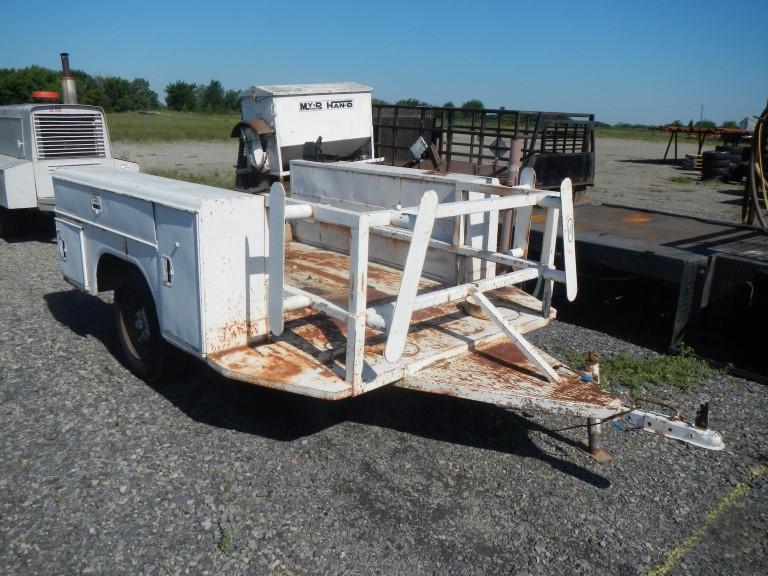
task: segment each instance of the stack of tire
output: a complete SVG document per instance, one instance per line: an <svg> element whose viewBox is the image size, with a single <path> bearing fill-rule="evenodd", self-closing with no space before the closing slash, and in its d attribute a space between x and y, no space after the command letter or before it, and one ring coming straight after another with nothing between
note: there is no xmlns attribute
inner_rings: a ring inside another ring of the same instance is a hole
<svg viewBox="0 0 768 576"><path fill-rule="evenodd" d="M748 175L749 157L749 147L728 145L730 146L717 146L714 151L707 151L702 154L702 179L710 179L719 178L727 182L734 181L739 182Z"/></svg>

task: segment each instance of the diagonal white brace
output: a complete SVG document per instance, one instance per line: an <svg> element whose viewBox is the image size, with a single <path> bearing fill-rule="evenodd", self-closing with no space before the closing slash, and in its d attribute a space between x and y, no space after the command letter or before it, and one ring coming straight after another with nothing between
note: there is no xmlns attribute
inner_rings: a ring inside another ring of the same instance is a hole
<svg viewBox="0 0 768 576"><path fill-rule="evenodd" d="M475 289L471 296L523 353L542 373L549 382L560 382L560 378L552 366L550 366L538 352L523 336L515 327L508 323L501 313L488 299L481 291Z"/></svg>
<svg viewBox="0 0 768 576"><path fill-rule="evenodd" d="M430 239L435 218L438 202L437 194L432 190L428 190L423 195L421 199L404 268L398 296L396 301L388 335L384 355L387 362L394 363L400 358L404 349L417 292Z"/></svg>

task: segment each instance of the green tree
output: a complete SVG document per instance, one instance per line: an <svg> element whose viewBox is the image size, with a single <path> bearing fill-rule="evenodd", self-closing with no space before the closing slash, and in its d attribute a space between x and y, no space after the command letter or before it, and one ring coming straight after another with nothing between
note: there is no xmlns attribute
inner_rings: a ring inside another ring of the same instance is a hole
<svg viewBox="0 0 768 576"><path fill-rule="evenodd" d="M38 66L32 66L21 69L0 69L0 105L25 103L33 101L32 92L37 90L60 91L60 78L57 72Z"/></svg>
<svg viewBox="0 0 768 576"><path fill-rule="evenodd" d="M221 84L218 80L211 80L207 86L201 87L198 94L198 105L200 109L210 112L222 111L226 108L225 99L225 92Z"/></svg>
<svg viewBox="0 0 768 576"><path fill-rule="evenodd" d="M430 106L427 102L414 98L408 98L406 99L401 99L396 102L395 101L395 105L402 106Z"/></svg>
<svg viewBox="0 0 768 576"><path fill-rule="evenodd" d="M100 80L100 84L105 97L104 108L106 111L121 112L134 109L133 95L131 82L125 79L117 77L107 77Z"/></svg>
<svg viewBox="0 0 768 576"><path fill-rule="evenodd" d="M159 105L157 93L152 90L151 89L148 81L142 78L136 78L131 82L132 100L132 109L139 110L157 109Z"/></svg>
<svg viewBox="0 0 768 576"><path fill-rule="evenodd" d="M225 107L229 110L239 110L240 106L239 101L239 93L235 90L227 90L225 97Z"/></svg>
<svg viewBox="0 0 768 576"><path fill-rule="evenodd" d="M389 105L391 104L387 101L382 99L376 98L372 98L372 105L377 106L385 105Z"/></svg>
<svg viewBox="0 0 768 576"><path fill-rule="evenodd" d="M716 128L716 123L710 120L700 120L694 124L694 127L699 128Z"/></svg>
<svg viewBox="0 0 768 576"><path fill-rule="evenodd" d="M723 128L732 129L738 129L739 127L738 123L736 121L730 120L729 121L725 121L723 122L721 127Z"/></svg>
<svg viewBox="0 0 768 576"><path fill-rule="evenodd" d="M443 104L444 109L445 108L454 108L456 107L453 101L448 101Z"/></svg>
<svg viewBox="0 0 768 576"><path fill-rule="evenodd" d="M464 102L461 106L461 108L476 110L483 110L485 107L481 100L476 99L472 99Z"/></svg>
<svg viewBox="0 0 768 576"><path fill-rule="evenodd" d="M191 111L197 108L196 84L184 82L180 80L166 86L165 90L166 96L166 104L169 109L179 111Z"/></svg>

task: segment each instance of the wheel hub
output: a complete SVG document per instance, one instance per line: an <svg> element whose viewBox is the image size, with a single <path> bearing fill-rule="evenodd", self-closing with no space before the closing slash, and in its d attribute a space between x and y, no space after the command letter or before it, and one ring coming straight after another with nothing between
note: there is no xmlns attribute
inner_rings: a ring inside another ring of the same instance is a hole
<svg viewBox="0 0 768 576"><path fill-rule="evenodd" d="M137 340L141 344L146 344L149 342L151 334L150 333L149 324L146 312L144 308L139 308L134 315L134 322L133 322Z"/></svg>

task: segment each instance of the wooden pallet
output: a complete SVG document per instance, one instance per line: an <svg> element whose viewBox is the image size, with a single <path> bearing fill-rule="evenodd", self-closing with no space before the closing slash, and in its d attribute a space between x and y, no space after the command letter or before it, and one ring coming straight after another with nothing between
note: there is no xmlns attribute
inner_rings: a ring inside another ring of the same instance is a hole
<svg viewBox="0 0 768 576"><path fill-rule="evenodd" d="M686 154L685 160L683 162L683 168L690 170L701 170L702 166L702 155L698 155Z"/></svg>

